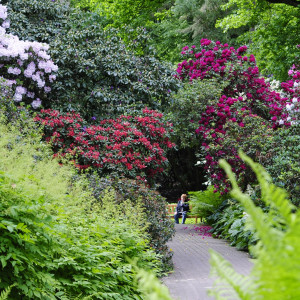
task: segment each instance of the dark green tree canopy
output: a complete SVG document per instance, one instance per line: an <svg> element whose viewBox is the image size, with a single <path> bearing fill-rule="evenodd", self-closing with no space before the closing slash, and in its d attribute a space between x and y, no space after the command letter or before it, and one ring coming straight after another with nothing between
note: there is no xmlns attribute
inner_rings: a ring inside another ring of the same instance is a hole
<svg viewBox="0 0 300 300"><path fill-rule="evenodd" d="M85 14L86 19L91 18L89 25L83 24L81 16L74 19L68 29L59 35L52 44L51 54L60 69L55 89L56 94L55 105L64 109L76 109L88 117L95 116L110 116L125 112L128 106L138 108L146 106L156 109L163 109L168 103L171 95L171 91L176 90L177 82L173 76L171 68L159 61L151 54L137 55L125 45L119 36L119 30L111 28L105 30L98 24L92 21L94 14L89 15ZM138 39L132 43L138 43Z"/></svg>

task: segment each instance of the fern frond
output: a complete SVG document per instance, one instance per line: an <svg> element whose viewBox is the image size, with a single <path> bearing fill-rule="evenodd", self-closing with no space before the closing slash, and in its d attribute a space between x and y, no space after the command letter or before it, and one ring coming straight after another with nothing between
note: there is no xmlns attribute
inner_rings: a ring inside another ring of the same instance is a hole
<svg viewBox="0 0 300 300"><path fill-rule="evenodd" d="M229 164L224 160L220 160L220 166L224 169L230 180L233 188L231 194L234 198L239 200L244 207L249 216L251 220L255 225L255 229L258 236L262 241L266 248L272 247L274 240L278 240L280 237L280 233L273 228L273 225L268 219L260 207L255 206L249 195L243 194L238 185L235 177Z"/></svg>
<svg viewBox="0 0 300 300"><path fill-rule="evenodd" d="M140 290L142 295L142 299L153 300L172 300L169 291L167 287L161 284L161 283L153 273L149 273L148 271L141 269L136 266L136 262L132 261L131 262L137 272L136 278L139 290Z"/></svg>
<svg viewBox="0 0 300 300"><path fill-rule="evenodd" d="M1 291L0 298L0 300L4 300L8 299L9 293L10 295L11 289L17 284L12 284L14 285L11 285L5 289L6 290Z"/></svg>
<svg viewBox="0 0 300 300"><path fill-rule="evenodd" d="M243 194L239 188L229 165L224 161L220 162L232 183L233 188L231 195L237 199L244 207L249 216L248 220L260 239L255 248L256 258L253 269L249 277L251 284L247 286L247 282L243 278L239 278L217 255L213 256L212 264L221 278L229 286L217 286L215 293L219 297L216 299L227 299L235 293L241 299L246 299L251 294L251 300L269 299L276 300L300 299L300 288L299 284L300 280L300 238L299 234L300 226L300 211L292 212L294 207L286 197L286 192L272 184L271 180L262 167L255 163L241 152L239 152L240 157L249 164L257 175L264 200L271 208L268 213L263 213L261 209L255 206L248 195Z"/></svg>
<svg viewBox="0 0 300 300"><path fill-rule="evenodd" d="M212 275L216 275L220 278L215 282L214 289L210 291L210 295L215 296L217 300L237 299L246 300L251 300L252 295L251 291L254 289L254 285L252 281L248 277L237 273L233 268L231 264L227 261L219 254L213 250L210 250L211 259L210 261L212 268Z"/></svg>
<svg viewBox="0 0 300 300"><path fill-rule="evenodd" d="M287 195L286 191L272 184L272 180L270 176L263 167L259 164L254 162L251 158L246 156L242 151L239 151L239 155L252 169L256 175L261 188L262 199L266 204L271 206L271 208L276 210L276 212L278 211L280 215L283 219L285 223L289 223L292 221L291 217L291 213L295 206L287 199Z"/></svg>

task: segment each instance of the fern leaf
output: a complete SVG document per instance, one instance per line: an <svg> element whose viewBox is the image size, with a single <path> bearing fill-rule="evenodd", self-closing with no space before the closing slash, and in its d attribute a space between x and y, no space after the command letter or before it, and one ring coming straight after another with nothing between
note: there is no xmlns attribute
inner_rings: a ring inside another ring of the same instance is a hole
<svg viewBox="0 0 300 300"><path fill-rule="evenodd" d="M259 180L263 200L271 207L269 213L263 213L261 209L255 206L248 195L243 194L239 188L229 165L224 161L220 162L231 181L233 188L231 195L241 202L248 214L251 227L255 229L260 240L256 246L255 251L257 258L254 263L253 269L249 277L250 285L242 278L231 270L229 265L216 255L213 254L212 264L216 273L227 286L217 286L215 293L219 299L230 299L227 297L239 297L239 299L245 299L258 300L256 299L289 300L300 299L300 288L299 284L300 280L300 238L299 234L300 226L300 211L293 212L294 207L288 200L284 191L272 184L270 178L262 167L255 163L241 152L239 152L240 157L250 165L255 172Z"/></svg>
<svg viewBox="0 0 300 300"><path fill-rule="evenodd" d="M250 158L245 155L242 151L239 151L239 155L252 169L255 173L257 177L259 183L261 187L262 199L266 204L271 206L273 210L274 209L279 212L280 215L286 223L290 223L292 221L291 217L291 213L295 206L287 199L287 195L286 191L278 187L273 184L270 175L266 171L260 164L256 163Z"/></svg>
<svg viewBox="0 0 300 300"><path fill-rule="evenodd" d="M224 160L220 160L220 164L227 174L232 184L233 189L231 192L231 194L234 198L239 200L244 207L249 216L251 222L255 223L255 229L258 236L262 241L266 248L272 247L274 240L278 240L281 236L280 233L273 228L273 223L269 220L260 207L256 207L249 195L243 194L238 185L235 177L229 164Z"/></svg>
<svg viewBox="0 0 300 300"><path fill-rule="evenodd" d="M15 284L14 284L8 287L4 290L1 292L0 296L0 300L4 300L8 299L8 296L10 293L13 286L14 288Z"/></svg>
<svg viewBox="0 0 300 300"><path fill-rule="evenodd" d="M219 280L215 282L214 289L210 293L211 295L216 297L216 299L222 299L226 300L229 299L233 299L250 300L252 296L251 290L253 290L254 286L253 282L246 276L236 273L230 263L224 259L221 255L214 251L210 249L211 258L210 262L212 267L212 275L217 275L219 278Z"/></svg>

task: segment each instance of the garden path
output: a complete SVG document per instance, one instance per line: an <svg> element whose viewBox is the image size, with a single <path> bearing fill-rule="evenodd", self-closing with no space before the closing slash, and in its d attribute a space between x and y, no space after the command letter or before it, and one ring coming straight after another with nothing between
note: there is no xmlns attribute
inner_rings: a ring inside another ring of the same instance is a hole
<svg viewBox="0 0 300 300"><path fill-rule="evenodd" d="M249 274L253 264L250 259L249 254L245 252L239 251L235 248L230 246L226 241L214 238L207 234L207 226L188 224L175 224L176 233L174 238L168 244L169 248L174 252L173 258L174 266L174 271L167 277L163 278L163 283L168 287L172 297L177 300L210 300L214 298L207 296L207 290L211 288L214 280L210 276L210 267L209 260L210 258L209 249L213 249L219 253L232 264L235 270L242 274Z"/></svg>

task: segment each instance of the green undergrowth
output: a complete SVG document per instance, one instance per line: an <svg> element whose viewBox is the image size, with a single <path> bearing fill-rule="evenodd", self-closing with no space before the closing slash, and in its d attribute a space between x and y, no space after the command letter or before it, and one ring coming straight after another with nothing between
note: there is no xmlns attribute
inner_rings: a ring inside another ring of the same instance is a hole
<svg viewBox="0 0 300 300"><path fill-rule="evenodd" d="M192 191L188 192L190 199L190 205L192 206L191 213L200 217L205 218L206 218L215 212L216 210L226 198L226 196L214 191L215 190L213 186L208 186L207 190L201 191Z"/></svg>
<svg viewBox="0 0 300 300"><path fill-rule="evenodd" d="M249 246L254 245L258 239L252 230L246 227L248 216L243 207L233 199L228 199L223 202L206 220L208 225L212 226L212 233L214 237L225 239L229 241L231 246L235 247L239 250L249 250Z"/></svg>
<svg viewBox="0 0 300 300"><path fill-rule="evenodd" d="M18 127L0 122L0 279L0 292L9 292L8 299L145 299L136 277L138 272L128 260L135 259L138 269L151 270L152 274L158 274L162 268L159 257L149 246L144 222L145 214L138 200L133 207L129 201L119 205L115 204L115 193L111 190L105 191L101 205L96 203L88 187L88 183L83 176L79 179L72 166L62 166L52 159L52 154L48 146L40 142L40 133L33 127Z"/></svg>

